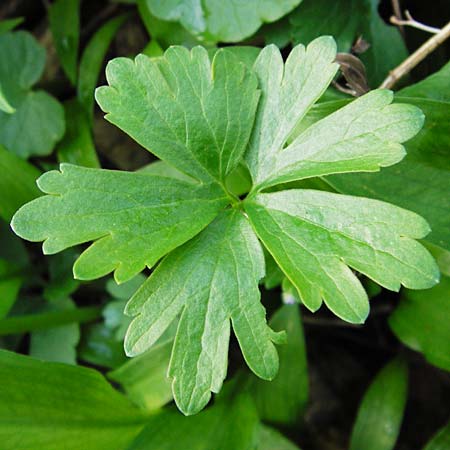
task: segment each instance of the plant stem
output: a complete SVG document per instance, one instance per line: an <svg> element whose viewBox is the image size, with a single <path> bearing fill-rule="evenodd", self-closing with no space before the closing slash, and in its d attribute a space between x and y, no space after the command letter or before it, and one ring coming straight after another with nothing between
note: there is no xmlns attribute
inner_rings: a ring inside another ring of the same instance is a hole
<svg viewBox="0 0 450 450"><path fill-rule="evenodd" d="M83 323L95 320L101 316L102 307L83 307L81 308L76 308L59 311L54 311L38 314L26 315L7 318L0 321L0 336L4 335L24 333L34 331L51 328L71 323Z"/></svg>
<svg viewBox="0 0 450 450"><path fill-rule="evenodd" d="M412 27L433 34L438 34L441 30L440 28L432 27L417 21L412 17L408 10L405 11L406 21L393 15L390 19L390 22L400 27L404 25Z"/></svg>
<svg viewBox="0 0 450 450"><path fill-rule="evenodd" d="M423 60L426 56L432 52L448 38L450 37L450 22L448 22L440 31L428 40L396 68L390 72L388 76L378 88L385 88L389 89L393 87L398 80L408 73Z"/></svg>

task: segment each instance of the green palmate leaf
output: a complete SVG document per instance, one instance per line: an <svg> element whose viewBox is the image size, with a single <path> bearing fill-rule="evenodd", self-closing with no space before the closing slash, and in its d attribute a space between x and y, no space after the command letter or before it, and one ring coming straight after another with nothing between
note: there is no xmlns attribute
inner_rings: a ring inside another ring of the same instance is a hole
<svg viewBox="0 0 450 450"><path fill-rule="evenodd" d="M283 147L296 125L326 89L336 73L338 66L334 61L336 54L336 46L332 38L322 37L310 44L307 49L301 45L295 47L289 56L284 67L282 57L279 50L273 45L264 48L261 52L254 65L254 70L257 74L262 94L254 128L246 157L254 183L259 186L267 178L274 168L274 160L276 155Z"/></svg>
<svg viewBox="0 0 450 450"><path fill-rule="evenodd" d="M12 109L8 112L0 112L0 143L10 150L23 158L33 155L46 155L50 153L54 145L62 136L64 132L64 117L61 105L52 97L43 91L31 91L31 87L38 81L42 74L45 62L45 51L30 34L20 31L19 32L0 34L0 85L4 100ZM11 114L12 110L16 111Z"/></svg>
<svg viewBox="0 0 450 450"><path fill-rule="evenodd" d="M421 82L400 91L396 96L396 100L417 105L424 111L426 118L424 128L416 137L406 144L407 156L401 163L384 171L382 176L371 174L334 175L327 180L338 190L346 194L367 195L410 209L424 216L430 224L432 231L427 240L450 251L450 215L442 212L450 210L450 146L447 138L450 133L450 122L447 117L450 106L450 62L439 71Z"/></svg>
<svg viewBox="0 0 450 450"><path fill-rule="evenodd" d="M146 0L145 4L152 14L161 19L168 21L178 21L191 33L211 42L223 41L228 42L237 42L253 34L263 23L275 21L290 11L302 1L300 0L253 0L242 2L238 2L231 0L209 0L205 2L200 0L173 0L162 2L155 0Z"/></svg>
<svg viewBox="0 0 450 450"><path fill-rule="evenodd" d="M142 428L145 419L126 398L113 389L98 372L90 369L57 363L44 362L16 354L0 350L0 438L3 450L25 450L36 449L57 450L123 450Z"/></svg>
<svg viewBox="0 0 450 450"><path fill-rule="evenodd" d="M423 450L448 450L450 447L450 422L447 425L437 432L437 433L426 445Z"/></svg>
<svg viewBox="0 0 450 450"><path fill-rule="evenodd" d="M192 237L208 224L225 204L224 193L216 185L196 185L172 179L143 174L83 168L61 163L60 170L45 173L38 181L40 189L49 195L37 199L21 208L13 218L12 226L17 234L31 241L44 241L43 248L45 254L52 254L74 245L99 239L81 255L74 267L74 275L80 279L91 279L100 277L114 270L117 282L127 281L146 267L151 267L165 254Z"/></svg>
<svg viewBox="0 0 450 450"><path fill-rule="evenodd" d="M80 16L80 0L58 0L52 3L48 11L50 27L53 37L55 43L55 47L59 57L62 67L72 84L75 84L77 76L77 64L79 40Z"/></svg>
<svg viewBox="0 0 450 450"><path fill-rule="evenodd" d="M305 189L285 191L267 194L260 194L246 202L246 210L258 235L298 291L302 301L312 312L319 308L323 300L334 313L345 320L356 323L364 322L369 310L367 295L358 279L348 266L361 272L388 289L399 290L401 285L415 289L424 289L435 285L439 278L439 271L431 255L415 240L423 237L430 231L427 224L419 215L379 201Z"/></svg>
<svg viewBox="0 0 450 450"><path fill-rule="evenodd" d="M423 123L424 116L419 109L411 105L398 104L390 105L394 95L388 90L377 90L363 96L311 126L294 139L290 145L276 155L273 167L274 171L262 185L266 186L311 177L326 175L332 173L354 172L359 171L372 172L399 162L405 155L405 150L400 144L417 134Z"/></svg>
<svg viewBox="0 0 450 450"><path fill-rule="evenodd" d="M229 210L222 214L197 237L172 253L160 264L154 273L137 292L127 305L126 313L137 317L133 321L126 336L125 349L129 355L135 355L149 348L181 312L168 375L174 378L173 385L174 397L180 409L186 414L196 413L205 406L213 392L218 392L226 375L228 346L230 334L230 319L248 366L261 378L272 379L278 371L278 357L273 342L281 338L267 326L264 309L259 300L258 282L264 274L264 257L259 243L245 217L239 211Z"/></svg>
<svg viewBox="0 0 450 450"><path fill-rule="evenodd" d="M147 149L163 160L192 176L204 181L218 180L222 182L237 165L243 155L251 130L258 99L257 80L230 52L223 50L217 52L211 65L206 49L195 47L191 52L181 47L171 47L160 60L153 60L144 55L139 55L134 61L124 58L117 58L107 65L107 77L110 87L102 87L97 90L96 97L108 120L126 132Z"/></svg>
<svg viewBox="0 0 450 450"><path fill-rule="evenodd" d="M443 369L450 371L450 329L448 325L450 314L450 277L443 276L440 283L432 289L421 292L407 291L403 293L399 306L389 318L389 325L397 337L408 346L417 351L422 352L429 362Z"/></svg>
<svg viewBox="0 0 450 450"><path fill-rule="evenodd" d="M253 448L255 434L258 430L258 417L251 398L248 393L240 389L238 384L241 379L237 378L226 385L215 403L210 408L194 417L185 417L172 409L167 409L150 417L146 426L127 450L146 450L150 449L167 450L180 450L180 448L192 450L211 450L248 450Z"/></svg>
<svg viewBox="0 0 450 450"><path fill-rule="evenodd" d="M398 358L389 363L379 372L366 392L360 405L352 433L349 450L393 450L399 433L407 398L408 382L408 371L406 363Z"/></svg>
<svg viewBox="0 0 450 450"><path fill-rule="evenodd" d="M308 378L305 343L298 304L285 304L273 315L269 323L272 328L277 331L286 330L287 343L279 348L280 367L276 378L271 382L255 379L254 386L254 392L257 408L261 419L272 423L287 424L295 424L298 418L305 407L308 399Z"/></svg>

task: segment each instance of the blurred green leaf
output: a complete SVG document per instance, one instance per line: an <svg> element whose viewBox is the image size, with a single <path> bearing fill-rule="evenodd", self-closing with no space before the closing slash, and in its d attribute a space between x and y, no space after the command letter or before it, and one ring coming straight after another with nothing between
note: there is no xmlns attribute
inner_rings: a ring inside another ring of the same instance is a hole
<svg viewBox="0 0 450 450"><path fill-rule="evenodd" d="M0 350L0 437L2 450L29 450L33 449L58 450L123 450L141 429L145 419L141 414L127 399L112 388L105 380L101 374L91 369L52 362L42 362L32 358Z"/></svg>
<svg viewBox="0 0 450 450"><path fill-rule="evenodd" d="M167 409L150 417L146 426L127 450L178 450L182 449L191 450L246 450L253 448L254 441L258 423L258 417L251 398L247 392L241 390L238 379L226 384L221 393L211 407L193 417L186 417L182 415L174 408Z"/></svg>
<svg viewBox="0 0 450 450"><path fill-rule="evenodd" d="M50 28L52 33L55 46L58 55L63 69L72 84L75 85L77 76L77 65L80 25L80 0L55 0L50 6L48 11Z"/></svg>
<svg viewBox="0 0 450 450"><path fill-rule="evenodd" d="M422 450L450 450L450 423L444 427L436 433L436 434L427 444Z"/></svg>
<svg viewBox="0 0 450 450"><path fill-rule="evenodd" d="M24 19L23 17L19 17L15 18L7 19L0 21L0 34L2 34L12 30L22 23L23 23Z"/></svg>
<svg viewBox="0 0 450 450"><path fill-rule="evenodd" d="M273 22L289 12L299 4L302 0L254 0L237 2L232 0L211 0L205 5L199 0L172 0L164 2L156 0L146 0L145 4L153 15L160 19L168 21L176 21L182 24L184 28L194 35L198 35L207 42L238 42L251 35L265 22Z"/></svg>
<svg viewBox="0 0 450 450"><path fill-rule="evenodd" d="M259 427L257 438L257 443L256 450L301 450L296 445L286 438L280 433L276 430L272 428L262 424Z"/></svg>
<svg viewBox="0 0 450 450"><path fill-rule="evenodd" d="M31 333L29 355L40 360L59 362L70 364L76 364L76 347L79 341L80 335L79 323L71 323L70 324L62 325L56 327L52 327ZM44 311L56 311L76 308L74 302L70 299L59 298L57 302L48 303Z"/></svg>
<svg viewBox="0 0 450 450"><path fill-rule="evenodd" d="M4 98L15 111L11 114L0 111L0 144L4 145L7 149L23 158L33 155L48 155L52 150L55 144L63 135L65 126L64 121L63 109L58 101L42 90L34 91L30 89L41 77L45 63L45 50L38 43L31 34L21 31L17 32L10 32L0 35L0 61L8 62L0 65L0 84Z"/></svg>
<svg viewBox="0 0 450 450"><path fill-rule="evenodd" d="M100 165L96 151L92 133L90 120L87 112L77 99L73 99L66 102L64 106L66 121L66 131L64 136L57 147L58 162L65 162L98 169Z"/></svg>
<svg viewBox="0 0 450 450"><path fill-rule="evenodd" d="M77 90L77 96L80 103L85 109L90 119L92 120L94 103L94 93L106 53L114 37L119 29L128 17L128 15L124 14L111 19L98 29L86 46L80 60Z"/></svg>
<svg viewBox="0 0 450 450"><path fill-rule="evenodd" d="M366 392L360 405L352 433L349 450L393 450L400 430L407 398L408 384L408 369L406 363L400 359L394 359L385 366L376 376Z"/></svg>
<svg viewBox="0 0 450 450"><path fill-rule="evenodd" d="M426 359L431 363L443 369L450 371L450 329L449 325L450 311L450 277L442 276L440 283L433 288L425 291L403 291L399 305L389 318L389 325L397 337L405 344L415 350L423 353Z"/></svg>
<svg viewBox="0 0 450 450"><path fill-rule="evenodd" d="M37 168L8 151L0 144L0 193L0 217L9 222L16 211L24 204L37 197L41 194L36 184L36 180L41 174Z"/></svg>
<svg viewBox="0 0 450 450"><path fill-rule="evenodd" d="M173 342L173 338L164 342L155 345L146 352L128 361L123 365L113 371L108 373L108 377L115 382L120 383L131 400L136 404L151 411L160 408L167 403L172 400L171 380L167 374Z"/></svg>
<svg viewBox="0 0 450 450"><path fill-rule="evenodd" d="M278 374L273 381L265 381L258 379L254 379L254 390L255 400L260 418L271 423L290 425L294 425L306 406L309 391L305 341L300 316L300 310L298 304L285 304L278 309L269 321L269 325L276 331L285 330L287 335L287 343L278 347L280 363Z"/></svg>

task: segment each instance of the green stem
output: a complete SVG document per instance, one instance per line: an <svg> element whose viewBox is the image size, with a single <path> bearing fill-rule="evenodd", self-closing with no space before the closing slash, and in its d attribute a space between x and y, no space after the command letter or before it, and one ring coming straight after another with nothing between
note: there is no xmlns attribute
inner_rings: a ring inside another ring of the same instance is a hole
<svg viewBox="0 0 450 450"><path fill-rule="evenodd" d="M0 336L4 335L24 333L34 331L51 328L71 323L83 323L92 321L101 316L101 307L83 307L58 311L53 311L39 314L27 315L12 317L0 320Z"/></svg>

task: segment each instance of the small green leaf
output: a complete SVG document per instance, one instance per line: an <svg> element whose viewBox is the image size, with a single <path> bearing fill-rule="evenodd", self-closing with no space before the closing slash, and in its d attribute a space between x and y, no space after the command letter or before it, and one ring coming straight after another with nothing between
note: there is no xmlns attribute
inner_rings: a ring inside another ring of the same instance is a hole
<svg viewBox="0 0 450 450"><path fill-rule="evenodd" d="M255 78L243 65L238 63L232 53L225 50L218 51L211 64L206 49L197 46L190 51L181 47L171 47L165 53L163 58L153 60L144 55L138 55L134 61L124 58L117 58L109 62L106 72L110 86L98 88L96 92L97 101L106 114L105 118L126 132L149 151L176 168L200 180L209 182L213 179L223 182L225 178L238 164L243 154L250 135L258 99L257 83Z"/></svg>
<svg viewBox="0 0 450 450"><path fill-rule="evenodd" d="M436 433L436 434L426 445L423 450L448 450L450 447L450 423L444 427Z"/></svg>
<svg viewBox="0 0 450 450"><path fill-rule="evenodd" d="M80 337L80 329L78 323L72 323L33 332L30 337L30 347L29 352L31 357L47 361L61 362L76 365L76 350ZM73 301L68 298L64 299L61 298L56 302L47 305L46 311L72 309L75 307Z"/></svg>
<svg viewBox="0 0 450 450"><path fill-rule="evenodd" d="M254 182L258 188L270 175L274 168L274 158L283 148L297 124L326 89L336 73L338 66L334 61L336 54L336 45L331 37L321 37L314 41L306 48L300 45L293 49L284 65L280 51L273 45L264 48L261 52L254 65L254 70L258 77L259 85L262 91L254 128L246 157Z"/></svg>
<svg viewBox="0 0 450 450"><path fill-rule="evenodd" d="M38 181L40 189L49 195L41 197L21 208L15 215L12 221L13 230L23 238L33 241L44 241L43 250L45 254L52 254L81 243L96 240L94 244L81 254L74 267L74 274L79 279L94 279L113 271L118 282L127 281L146 267L151 267L165 254L192 237L208 224L226 203L223 191L216 185L196 185L172 179L144 174L84 168L62 163L59 171L46 172Z"/></svg>
<svg viewBox="0 0 450 450"><path fill-rule="evenodd" d="M7 19L0 21L0 34L3 34L12 30L22 23L23 23L24 19L23 17L19 17L15 18Z"/></svg>
<svg viewBox="0 0 450 450"><path fill-rule="evenodd" d="M399 305L389 318L389 325L397 337L406 345L417 351L421 352L429 362L443 369L450 371L450 330L449 326L450 308L449 298L450 294L450 277L442 276L440 283L432 289L420 292L404 291Z"/></svg>
<svg viewBox="0 0 450 450"><path fill-rule="evenodd" d="M80 18L80 0L57 0L50 5L48 12L50 28L53 36L55 47L63 69L72 84L75 85L77 76L77 65L79 38Z"/></svg>
<svg viewBox="0 0 450 450"><path fill-rule="evenodd" d="M251 35L265 22L272 22L278 19L290 11L302 1L300 0L279 0L275 1L255 0L237 2L232 0L211 0L206 3L199 0L174 0L162 2L155 0L146 0L147 7L156 17L168 21L178 21L190 32L195 35L199 35L204 40L211 42L223 41L228 42L238 42Z"/></svg>
<svg viewBox="0 0 450 450"><path fill-rule="evenodd" d="M10 220L19 207L39 196L40 192L36 185L36 180L41 174L37 168L15 155L9 152L1 145L0 146L0 180L0 191L2 194L0 197L0 217L6 221Z"/></svg>
<svg viewBox="0 0 450 450"><path fill-rule="evenodd" d="M169 364L173 342L173 338L152 347L144 353L128 361L123 365L108 373L108 378L118 383L120 383L131 400L138 405L150 411L160 408L173 399L172 398L171 380L167 377L167 369Z"/></svg>
<svg viewBox="0 0 450 450"><path fill-rule="evenodd" d="M439 281L439 272L433 258L415 239L423 238L429 231L427 223L414 213L374 200L305 189L262 194L246 202L246 210L258 235L291 282L295 285L305 306L314 311L319 308L323 300L336 315L350 322L363 323L370 309L367 296L361 284L348 266L361 272L386 288L398 291L401 285L415 289L427 289Z"/></svg>
<svg viewBox="0 0 450 450"><path fill-rule="evenodd" d="M263 379L274 379L278 369L278 356L272 341L279 341L279 337L266 324L264 309L259 300L258 282L264 274L264 261L261 247L248 222L239 211L229 210L224 212L198 236L169 255L131 299L125 312L136 317L130 326L125 341L125 348L128 355L136 355L150 347L181 312L168 375L173 377L173 391L178 407L187 415L197 413L208 403L212 392L218 392L226 375L228 347L231 321L245 359L250 368Z"/></svg>
<svg viewBox="0 0 450 450"><path fill-rule="evenodd" d="M6 450L27 450L34 449L57 450L123 450L142 428L145 418L127 399L112 388L106 381L101 374L91 369L58 363L44 362L24 356L0 350L0 432L2 447Z"/></svg>
<svg viewBox="0 0 450 450"><path fill-rule="evenodd" d="M272 423L288 425L295 424L306 406L308 398L308 378L305 342L300 316L299 306L294 304L285 304L275 312L268 324L276 331L286 330L287 343L279 348L280 367L277 375L273 381L269 382L257 379L254 382L254 392L256 405L261 419Z"/></svg>
<svg viewBox="0 0 450 450"><path fill-rule="evenodd" d="M146 426L127 450L180 450L180 448L190 450L248 450L253 448L255 434L258 426L258 417L251 398L245 390L239 389L239 378L227 384L220 395L212 406L194 417L185 417L181 415L175 409L166 409L150 417Z"/></svg>
<svg viewBox="0 0 450 450"><path fill-rule="evenodd" d="M379 372L366 392L359 408L357 417L353 428L349 450L393 450L399 433L407 398L408 382L408 369L406 363L399 359L394 359Z"/></svg>
<svg viewBox="0 0 450 450"><path fill-rule="evenodd" d="M80 103L85 108L88 115L92 120L94 104L94 93L102 65L107 51L114 37L119 29L128 17L127 15L120 15L109 20L96 31L84 50L80 60L77 90L77 96Z"/></svg>
<svg viewBox="0 0 450 450"><path fill-rule="evenodd" d="M0 35L0 60L9 63L0 65L0 84L4 99L15 112L11 113L0 111L0 143L24 159L32 155L46 155L51 152L55 144L62 136L64 132L64 117L61 105L51 96L43 91L31 91L32 86L41 78L45 62L45 51L29 33L18 31Z"/></svg>

